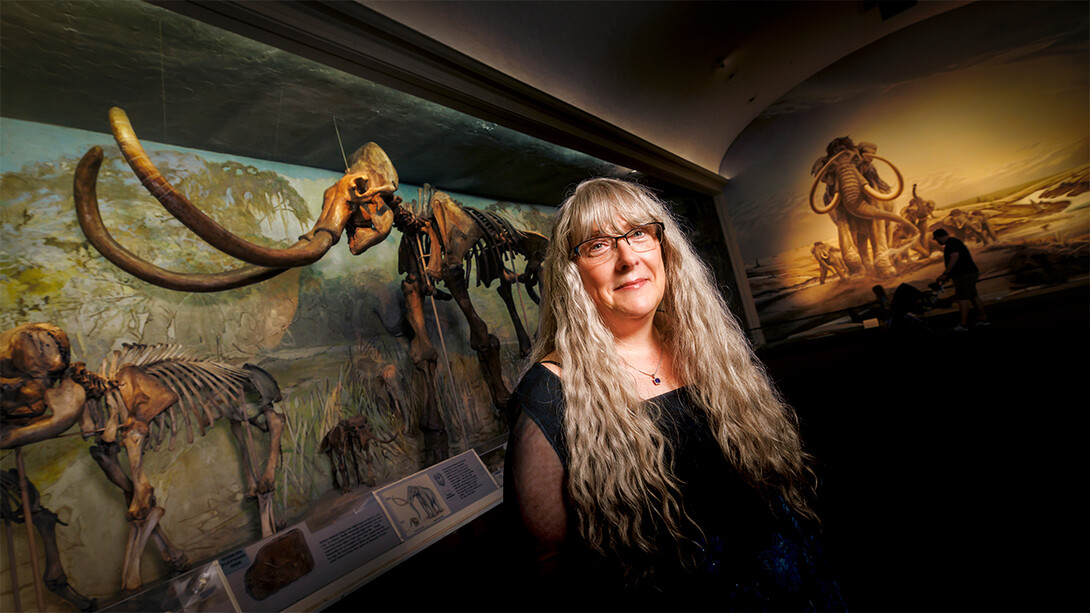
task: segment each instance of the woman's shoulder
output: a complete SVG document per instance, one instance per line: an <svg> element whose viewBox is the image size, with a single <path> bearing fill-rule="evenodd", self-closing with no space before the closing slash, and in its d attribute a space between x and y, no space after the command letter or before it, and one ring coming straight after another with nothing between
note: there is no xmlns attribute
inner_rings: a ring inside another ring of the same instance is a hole
<svg viewBox="0 0 1090 613"><path fill-rule="evenodd" d="M514 418L523 413L535 422L554 446L558 446L562 437L564 407L562 381L559 375L547 364L539 362L532 365L526 372L512 394L510 400L510 413Z"/></svg>
<svg viewBox="0 0 1090 613"><path fill-rule="evenodd" d="M562 377L563 366L558 354L554 351L546 356L541 360L538 363L558 377Z"/></svg>
<svg viewBox="0 0 1090 613"><path fill-rule="evenodd" d="M562 397L562 385L560 373L560 368L556 362L542 360L532 365L523 375L512 395L512 400L517 400L525 405L528 402L540 403L545 402L551 403Z"/></svg>

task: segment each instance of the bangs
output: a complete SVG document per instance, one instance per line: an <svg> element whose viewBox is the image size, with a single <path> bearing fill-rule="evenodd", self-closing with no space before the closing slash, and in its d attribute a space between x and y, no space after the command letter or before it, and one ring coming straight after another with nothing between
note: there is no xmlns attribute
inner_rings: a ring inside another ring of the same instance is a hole
<svg viewBox="0 0 1090 613"><path fill-rule="evenodd" d="M652 222L663 222L666 215L662 205L642 187L620 181L597 180L580 186L565 204L568 219L568 249L598 235L620 235L635 227Z"/></svg>

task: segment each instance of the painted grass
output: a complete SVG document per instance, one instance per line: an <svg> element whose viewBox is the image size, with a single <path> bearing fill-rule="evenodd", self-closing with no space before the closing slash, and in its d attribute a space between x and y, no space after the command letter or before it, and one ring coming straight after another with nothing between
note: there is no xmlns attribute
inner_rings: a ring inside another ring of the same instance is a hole
<svg viewBox="0 0 1090 613"><path fill-rule="evenodd" d="M352 346L349 359L341 367L336 378L326 377L297 384L286 399L284 408L287 419L282 444L281 482L276 493L278 516L281 520L300 517L314 500L333 488L329 458L318 450L323 436L341 420L356 415L365 415L372 431L380 439L395 438L391 443L369 447L377 485L388 483L422 468L423 448L419 427L419 414L425 398L423 377L416 372L402 344L388 340L360 339ZM452 456L501 433L505 427L493 404L475 355L452 354L449 375L446 361L440 355L436 375L437 396L448 433ZM380 373L392 364L397 374L384 384Z"/></svg>

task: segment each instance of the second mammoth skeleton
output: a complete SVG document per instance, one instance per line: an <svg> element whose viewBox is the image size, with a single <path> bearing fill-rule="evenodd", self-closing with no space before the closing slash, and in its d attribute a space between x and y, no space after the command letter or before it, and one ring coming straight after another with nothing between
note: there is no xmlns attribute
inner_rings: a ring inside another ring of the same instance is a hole
<svg viewBox="0 0 1090 613"><path fill-rule="evenodd" d="M409 350L417 371L424 376L427 391L420 419L425 435L425 463L431 463L449 456L447 431L434 393L438 353L430 341L424 323L424 297L447 296L435 288L441 281L469 323L471 347L475 350L495 407L504 410L509 393L501 373L499 344L473 306L469 296L466 268L476 262L479 282L499 281L499 292L514 323L522 354L528 353L529 340L511 299L511 285L523 283L532 299L547 240L542 234L516 229L497 215L462 207L441 191L432 195L429 215L421 215L403 206L395 193L399 184L398 172L384 151L376 143L368 143L354 153L346 173L324 192L322 210L313 228L286 249L258 246L233 234L195 206L159 173L142 147L124 111L115 107L109 113L111 129L124 157L143 185L170 213L211 246L246 263L233 270L211 274L191 274L164 269L135 255L112 238L99 213L96 184L104 152L96 146L83 155L75 173L74 195L80 226L92 245L112 263L140 279L167 289L191 292L215 292L262 282L293 267L308 265L320 259L345 235L352 254L357 255L382 242L396 226L403 235L399 259L407 310L406 317L415 334ZM517 274L508 268L519 254L527 260L523 273Z"/></svg>

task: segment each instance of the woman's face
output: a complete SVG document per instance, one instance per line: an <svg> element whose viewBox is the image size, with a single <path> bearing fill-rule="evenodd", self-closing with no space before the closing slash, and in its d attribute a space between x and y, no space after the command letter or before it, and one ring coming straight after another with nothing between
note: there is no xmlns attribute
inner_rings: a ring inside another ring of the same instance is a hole
<svg viewBox="0 0 1090 613"><path fill-rule="evenodd" d="M575 261L585 289L594 302L605 323L615 333L622 333L653 318L664 296L666 281L661 244L646 252L637 252L624 239L618 239L616 250L598 260L590 261L578 256ZM618 221L617 226L620 232L626 232L634 226ZM595 235L607 235L604 231Z"/></svg>

